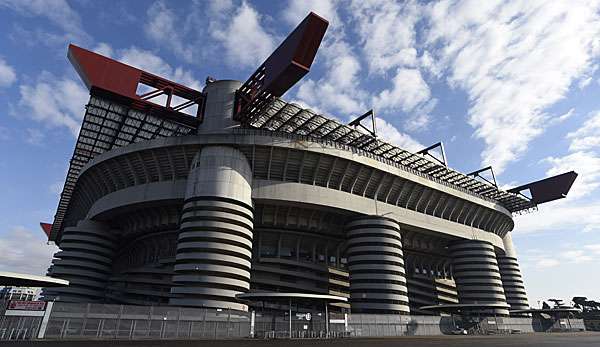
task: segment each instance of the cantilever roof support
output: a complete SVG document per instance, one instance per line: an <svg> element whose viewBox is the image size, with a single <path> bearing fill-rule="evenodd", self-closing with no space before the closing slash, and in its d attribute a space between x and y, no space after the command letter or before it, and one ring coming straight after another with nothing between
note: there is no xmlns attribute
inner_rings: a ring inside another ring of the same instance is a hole
<svg viewBox="0 0 600 347"><path fill-rule="evenodd" d="M376 123L374 111L373 108L362 115L353 120L349 123L348 122L348 126L352 126L356 129L358 127L360 127L368 132L371 136L376 137ZM361 121L368 117L371 117L372 129L370 129L361 124Z"/></svg>
<svg viewBox="0 0 600 347"><path fill-rule="evenodd" d="M328 26L329 22L311 11L304 19L257 69L236 93L236 99L234 107L234 118L245 123L250 121L255 112L275 97L280 97L297 83L309 71Z"/></svg>
<svg viewBox="0 0 600 347"><path fill-rule="evenodd" d="M439 162L441 164L445 166L447 166L447 160L444 147L442 142L439 142L417 152L416 153L416 154L420 154L427 155ZM439 147L441 152L442 160L441 160L430 153L429 152L429 151Z"/></svg>
<svg viewBox="0 0 600 347"><path fill-rule="evenodd" d="M489 183L493 185L497 188L498 187L495 175L492 166L488 166L480 169L467 174L467 176L479 177L480 178ZM493 182L480 175L480 173L485 172L485 171L489 171L491 175Z"/></svg>
<svg viewBox="0 0 600 347"><path fill-rule="evenodd" d="M565 173L529 183L524 185L507 190L509 193L522 194L521 191L530 190L532 203L539 204L563 198L565 198L578 175L575 171L571 171L566 173Z"/></svg>

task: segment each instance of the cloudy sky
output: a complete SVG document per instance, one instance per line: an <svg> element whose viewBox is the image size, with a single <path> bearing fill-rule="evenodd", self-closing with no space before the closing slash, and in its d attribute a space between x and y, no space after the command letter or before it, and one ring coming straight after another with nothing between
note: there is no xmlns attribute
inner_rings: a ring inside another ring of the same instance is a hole
<svg viewBox="0 0 600 347"><path fill-rule="evenodd" d="M206 77L245 80L297 23L311 10L330 20L330 26L311 73L284 97L345 121L373 107L379 119L379 134L406 149L415 150L443 140L451 167L467 172L492 164L503 188L571 170L581 174L567 199L544 205L535 213L516 217L514 237L531 303L544 298L582 295L599 299L600 229L600 3L596 1L449 1L441 2L331 1L178 1L0 0L0 108L0 269L43 274L55 249L45 243L38 221L52 221L88 94L66 59L67 43L74 43L192 87L201 88Z"/></svg>

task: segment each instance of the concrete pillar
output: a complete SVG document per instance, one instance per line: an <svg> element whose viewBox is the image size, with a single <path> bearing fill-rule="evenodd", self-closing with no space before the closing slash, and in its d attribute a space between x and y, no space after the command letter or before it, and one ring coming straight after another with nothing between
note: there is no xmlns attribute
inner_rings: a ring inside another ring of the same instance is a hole
<svg viewBox="0 0 600 347"><path fill-rule="evenodd" d="M235 91L241 86L241 82L233 80L219 80L207 84L203 91L207 93L207 98L205 107L203 120L199 127L199 132L216 132L236 127L239 127L239 122L233 120L233 113L235 98Z"/></svg>
<svg viewBox="0 0 600 347"><path fill-rule="evenodd" d="M65 228L60 243L60 250L54 256L48 275L70 281L69 287L44 288L42 296L48 301L53 300L71 302L104 302L106 288L109 278L112 273L112 264L116 246L113 234L105 224L88 220L82 220L74 227Z"/></svg>
<svg viewBox="0 0 600 347"><path fill-rule="evenodd" d="M353 312L374 313L394 313L409 314L409 309L401 237L398 223L388 218L377 216L364 216L346 223L348 265L350 281L350 294L351 308Z"/></svg>
<svg viewBox="0 0 600 347"><path fill-rule="evenodd" d="M501 253L497 254L497 257L500 273L507 302L511 306L510 310L524 310L529 309L528 300L519 266L513 244L511 234L507 233L503 239L504 247L505 250L503 254Z"/></svg>
<svg viewBox="0 0 600 347"><path fill-rule="evenodd" d="M495 252L493 245L485 241L473 240L465 240L451 243L449 248L453 261L453 273L457 288L459 300L460 304L478 304L485 303L506 304L506 299L503 288ZM489 310L473 310L474 313L479 313L482 315L493 315L508 316L508 309L498 309Z"/></svg>
<svg viewBox="0 0 600 347"><path fill-rule="evenodd" d="M171 305L205 307L228 308L247 311L247 306L238 302L234 295L249 291L253 232L253 210L251 196L251 169L245 156L235 148L223 146L209 146L203 148L194 158L188 179L186 193L178 238L176 260L174 270Z"/></svg>

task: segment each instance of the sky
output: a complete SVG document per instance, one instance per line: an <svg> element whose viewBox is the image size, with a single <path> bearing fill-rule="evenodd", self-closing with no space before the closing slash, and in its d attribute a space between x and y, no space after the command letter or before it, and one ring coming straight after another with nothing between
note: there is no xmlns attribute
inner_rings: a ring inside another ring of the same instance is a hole
<svg viewBox="0 0 600 347"><path fill-rule="evenodd" d="M442 140L450 166L466 173L491 164L503 189L575 169L579 176L567 198L540 206L537 212L516 216L513 236L531 305L551 297L569 300L575 295L599 299L600 225L600 1L444 1L440 2L342 1L330 0L308 1L187 1L0 0L0 215L0 269L44 275L56 247L46 243L38 222L52 222L89 93L65 57L70 42L200 90L206 77L245 80L310 10L329 20L330 26L310 72L284 98L346 122L372 108L378 117L378 135L413 152Z"/></svg>

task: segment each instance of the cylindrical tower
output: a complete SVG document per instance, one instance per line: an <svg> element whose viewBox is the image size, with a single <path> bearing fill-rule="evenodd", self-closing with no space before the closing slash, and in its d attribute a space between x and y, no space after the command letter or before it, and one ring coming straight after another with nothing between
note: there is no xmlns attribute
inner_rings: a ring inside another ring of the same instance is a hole
<svg viewBox="0 0 600 347"><path fill-rule="evenodd" d="M506 299L495 253L493 245L487 242L478 240L465 240L456 242L450 245L450 252L453 259L453 273L457 288L460 304L506 304ZM478 312L483 315L487 314L508 315L508 309L504 308L488 309L472 309L474 313Z"/></svg>
<svg viewBox="0 0 600 347"><path fill-rule="evenodd" d="M192 163L178 237L176 261L173 279L175 285L171 291L173 296L169 303L173 305L211 307L247 310L247 306L236 301L235 295L249 290L253 232L253 213L251 197L251 170L245 156L236 149L231 147L212 146L203 148L196 156Z"/></svg>
<svg viewBox="0 0 600 347"><path fill-rule="evenodd" d="M529 309L529 306L523 280L517 260L511 235L512 234L508 233L503 237L504 249L504 254L498 254L497 257L500 273L507 302L511 306L510 310L525 310Z"/></svg>
<svg viewBox="0 0 600 347"><path fill-rule="evenodd" d="M249 291L253 232L253 211L251 195L252 172L246 157L236 148L225 146L207 146L199 151L191 164L178 238L176 261L173 279L174 286L171 291L173 297L169 300L172 305L213 307L247 310L247 306L238 302L234 295ZM238 125L232 118L235 95L235 91L240 85L239 81L222 80L208 83L205 89L207 96L204 120L198 130L216 133Z"/></svg>
<svg viewBox="0 0 600 347"><path fill-rule="evenodd" d="M206 101L203 120L198 129L199 132L217 132L240 126L238 121L233 120L233 115L235 100L235 96L236 90L240 88L241 82L234 80L220 80L218 81L208 82L204 90L206 94Z"/></svg>
<svg viewBox="0 0 600 347"><path fill-rule="evenodd" d="M82 220L74 227L65 228L60 244L60 251L56 253L49 270L48 275L70 281L68 287L45 288L43 294L45 301L54 299L69 302L104 302L105 290L109 277L112 272L112 263L116 245L113 236L105 225L101 223L87 220Z"/></svg>
<svg viewBox="0 0 600 347"><path fill-rule="evenodd" d="M388 218L377 216L365 216L358 219L354 219L346 224L348 246L347 250L350 285L350 298L352 311L370 313L409 313L407 290L400 229L398 223Z"/></svg>

